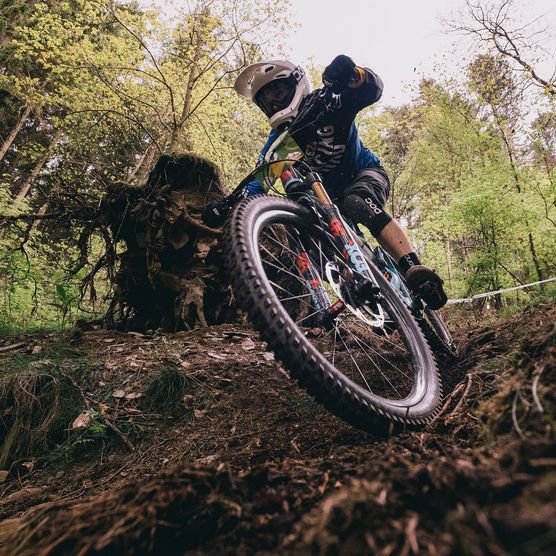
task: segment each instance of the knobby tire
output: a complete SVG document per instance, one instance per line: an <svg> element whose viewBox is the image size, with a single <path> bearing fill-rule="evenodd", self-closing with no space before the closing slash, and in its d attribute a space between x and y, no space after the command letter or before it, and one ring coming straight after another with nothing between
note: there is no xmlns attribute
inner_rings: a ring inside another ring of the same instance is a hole
<svg viewBox="0 0 556 556"><path fill-rule="evenodd" d="M339 417L359 428L377 433L384 433L391 421L415 425L425 424L437 415L441 399L441 383L434 356L419 326L402 301L376 267L371 267L381 291L388 314L397 324L419 378L424 383L422 399L407 408L397 400L386 400L359 386L329 362L286 311L263 269L258 250L257 226L276 215L286 222L290 221L299 227L306 226L310 228L313 216L308 209L288 199L263 196L248 199L238 204L229 218L224 231L224 242L227 266L238 303L247 313L253 325L291 374L316 400Z"/></svg>

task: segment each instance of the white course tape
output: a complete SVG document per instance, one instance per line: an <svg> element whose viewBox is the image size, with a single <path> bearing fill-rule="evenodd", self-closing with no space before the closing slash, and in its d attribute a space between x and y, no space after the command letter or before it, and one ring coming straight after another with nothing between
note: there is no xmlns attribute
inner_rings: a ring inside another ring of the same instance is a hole
<svg viewBox="0 0 556 556"><path fill-rule="evenodd" d="M556 277L548 279L514 287L502 289L497 290L474 295L470 297L466 298L456 299L452 299L448 300L447 304L451 304L466 303L474 301L474 300L493 296L498 294L527 288L533 286L545 283L556 281Z"/></svg>

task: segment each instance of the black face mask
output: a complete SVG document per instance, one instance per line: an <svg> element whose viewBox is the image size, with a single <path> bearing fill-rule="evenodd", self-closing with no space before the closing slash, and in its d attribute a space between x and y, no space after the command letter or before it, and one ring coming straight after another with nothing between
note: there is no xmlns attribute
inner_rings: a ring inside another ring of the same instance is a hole
<svg viewBox="0 0 556 556"><path fill-rule="evenodd" d="M255 102L268 118L272 117L273 115L289 106L295 95L296 89L296 81L292 76L286 78L278 79L267 84L255 95Z"/></svg>

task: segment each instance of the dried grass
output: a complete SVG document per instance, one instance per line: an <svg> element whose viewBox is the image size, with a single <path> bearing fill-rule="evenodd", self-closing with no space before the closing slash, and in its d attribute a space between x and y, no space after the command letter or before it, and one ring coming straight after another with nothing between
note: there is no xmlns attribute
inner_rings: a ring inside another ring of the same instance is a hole
<svg viewBox="0 0 556 556"><path fill-rule="evenodd" d="M3 409L0 418L0 468L19 458L25 458L39 453L45 449L49 443L61 440L70 420L79 410L79 395L68 378L54 365L44 360L30 365L27 370L0 377L0 405Z"/></svg>
<svg viewBox="0 0 556 556"><path fill-rule="evenodd" d="M43 556L54 554L178 554L212 538L216 533L228 530L236 524L241 513L241 508L229 495L233 490L228 473L224 470L214 472L194 469L178 470L138 484L133 481L123 487L83 501L57 502L43 504L27 512L22 518L10 520L0 525L0 555L17 554L21 556Z"/></svg>

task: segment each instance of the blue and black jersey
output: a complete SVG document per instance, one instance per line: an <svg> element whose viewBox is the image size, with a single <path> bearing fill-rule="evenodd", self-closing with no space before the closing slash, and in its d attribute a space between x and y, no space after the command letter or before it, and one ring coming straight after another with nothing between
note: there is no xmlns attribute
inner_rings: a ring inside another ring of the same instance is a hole
<svg viewBox="0 0 556 556"><path fill-rule="evenodd" d="M382 80L371 70L365 68L365 78L357 87L348 89L333 97L333 105L330 111L322 115L317 121L294 132L293 137L304 153L303 161L319 173L328 192L333 198L340 196L344 189L349 185L356 174L363 169L381 166L379 158L364 146L358 135L357 127L354 122L357 113L362 109L378 101L382 95L383 87ZM268 150L281 132L272 129L258 159L258 163L262 162ZM263 187L256 179L248 185L248 195L264 193ZM319 95L320 89L307 96L304 102L310 101L311 95Z"/></svg>

